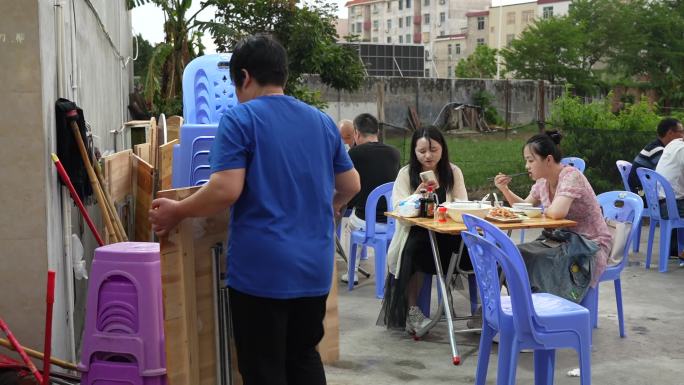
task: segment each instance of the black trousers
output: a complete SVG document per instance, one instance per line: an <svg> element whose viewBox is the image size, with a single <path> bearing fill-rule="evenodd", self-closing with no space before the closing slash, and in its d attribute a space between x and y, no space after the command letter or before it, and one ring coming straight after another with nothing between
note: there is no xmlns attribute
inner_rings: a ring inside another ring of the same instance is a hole
<svg viewBox="0 0 684 385"><path fill-rule="evenodd" d="M323 319L325 315L327 295L323 296L288 299L275 299L252 296L230 288L229 295L230 309L237 352L238 366L245 385L326 385L326 380L324 370L319 353L316 349L324 334Z"/></svg>

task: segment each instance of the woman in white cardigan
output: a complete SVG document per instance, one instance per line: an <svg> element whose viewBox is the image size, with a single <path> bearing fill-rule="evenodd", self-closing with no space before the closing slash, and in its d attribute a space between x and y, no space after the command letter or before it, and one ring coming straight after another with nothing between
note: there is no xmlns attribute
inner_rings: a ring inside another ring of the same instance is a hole
<svg viewBox="0 0 684 385"><path fill-rule="evenodd" d="M387 261L390 275L386 282L385 295L378 323L389 328L404 328L411 335L430 322L416 305L424 274L435 274L435 266L427 231L417 226L410 226L397 222L395 233L388 250ZM394 185L392 197L394 207L409 196L427 188L428 184L421 182L419 173L430 170L434 172L439 182L436 191L440 202L459 200L468 200L462 172L457 166L449 162L447 143L439 130L430 126L415 131L412 138L409 164L400 170ZM437 241L443 269L446 270L451 254L458 251L461 239L452 235L437 234ZM471 269L469 259L465 253L460 267Z"/></svg>

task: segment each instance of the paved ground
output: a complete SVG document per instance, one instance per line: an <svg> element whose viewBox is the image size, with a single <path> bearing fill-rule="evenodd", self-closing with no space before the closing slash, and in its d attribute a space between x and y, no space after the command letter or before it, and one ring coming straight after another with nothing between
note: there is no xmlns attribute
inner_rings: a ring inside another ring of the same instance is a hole
<svg viewBox="0 0 684 385"><path fill-rule="evenodd" d="M601 286L599 306L599 327L593 331L592 382L600 385L633 384L684 385L684 339L682 335L682 323L684 319L684 268L679 268L677 261L671 259L668 273L658 273L657 268L657 245L654 245L656 264L649 271L644 268L646 238L648 230L643 228L641 252L630 256L630 265L622 274L626 338L619 338L613 285L609 283ZM364 278L352 293L341 287L339 297L341 360L337 363L326 367L328 383L332 385L353 384L377 385L402 383L421 384L472 384L478 357L479 334L457 334L456 337L463 364L457 367L451 364L446 322L438 324L422 341L415 341L403 332L390 331L375 324L381 302L374 298L374 280ZM566 372L578 366L577 355L573 350L559 350L557 354L555 381L558 385L579 384L579 378L568 377ZM517 371L517 384L533 384L532 354L521 353ZM495 344L490 358L488 384L496 384L497 349ZM468 306L465 292L454 297L455 307L463 314ZM368 270L372 270L372 257L364 263ZM338 269L343 272L346 266L340 259ZM465 321L459 321L456 327L465 328ZM528 231L528 239L535 235ZM515 232L512 239L520 239Z"/></svg>

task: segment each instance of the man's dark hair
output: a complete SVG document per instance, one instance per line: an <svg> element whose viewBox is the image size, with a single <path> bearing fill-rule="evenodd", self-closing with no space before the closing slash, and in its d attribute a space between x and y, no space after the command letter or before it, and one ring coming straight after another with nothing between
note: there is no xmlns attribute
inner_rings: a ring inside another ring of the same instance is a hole
<svg viewBox="0 0 684 385"><path fill-rule="evenodd" d="M680 122L678 119L673 118L669 117L670 118L665 118L661 120L657 127L657 133L658 137L662 138L670 131L676 131Z"/></svg>
<svg viewBox="0 0 684 385"><path fill-rule="evenodd" d="M247 71L251 77L255 79L259 85L264 86L268 85L284 87L287 81L288 74L287 63L288 63L287 54L283 46L277 41L268 35L262 34L257 34L243 39L238 42L233 51L230 61L230 73L231 79L237 87L241 87L244 81L244 76L243 69Z"/></svg>
<svg viewBox="0 0 684 385"><path fill-rule="evenodd" d="M372 114L364 113L359 115L355 118L353 122L355 129L363 135L378 135L379 125L378 121Z"/></svg>

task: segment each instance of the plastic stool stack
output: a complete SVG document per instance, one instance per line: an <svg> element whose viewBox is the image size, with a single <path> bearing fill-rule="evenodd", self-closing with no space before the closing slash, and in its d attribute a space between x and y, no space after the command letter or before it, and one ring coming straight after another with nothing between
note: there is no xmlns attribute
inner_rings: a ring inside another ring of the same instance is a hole
<svg viewBox="0 0 684 385"><path fill-rule="evenodd" d="M160 257L159 245L155 243L125 242L108 245L96 249L88 289L85 326L81 358L78 368L82 373L81 380L82 385L166 385L166 373Z"/></svg>
<svg viewBox="0 0 684 385"><path fill-rule="evenodd" d="M190 62L186 67L183 74L183 109L184 123L180 131L180 144L174 146L172 186L176 188L201 185L207 182L210 174L209 153L222 115L238 103L234 86L230 78L229 68L230 54L203 55Z"/></svg>

